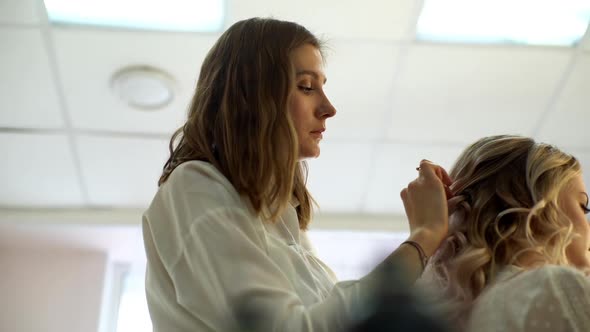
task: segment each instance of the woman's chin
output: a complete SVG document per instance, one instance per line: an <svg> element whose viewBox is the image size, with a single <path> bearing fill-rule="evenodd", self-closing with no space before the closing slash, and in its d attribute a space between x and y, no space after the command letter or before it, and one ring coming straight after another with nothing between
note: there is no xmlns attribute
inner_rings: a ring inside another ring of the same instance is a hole
<svg viewBox="0 0 590 332"><path fill-rule="evenodd" d="M299 160L302 160L316 158L320 156L320 149L318 145L317 147L316 147L312 149L306 149L302 151L300 151L299 158Z"/></svg>

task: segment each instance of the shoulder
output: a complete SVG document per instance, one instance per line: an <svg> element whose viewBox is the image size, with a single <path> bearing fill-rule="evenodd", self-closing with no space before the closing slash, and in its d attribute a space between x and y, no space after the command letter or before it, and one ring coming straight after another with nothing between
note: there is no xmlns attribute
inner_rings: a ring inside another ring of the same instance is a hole
<svg viewBox="0 0 590 332"><path fill-rule="evenodd" d="M590 279L581 271L575 268L567 266L546 265L523 273L522 278L530 282L538 281L559 288L567 288L567 282L580 283L581 285L585 284L590 287Z"/></svg>
<svg viewBox="0 0 590 332"><path fill-rule="evenodd" d="M239 195L226 177L210 163L199 161L188 161L178 166L171 174L165 183L161 185L144 215L150 223L162 223L168 225L175 223L180 223L189 225L201 217L222 210L240 210L247 214L251 212L247 200Z"/></svg>
<svg viewBox="0 0 590 332"><path fill-rule="evenodd" d="M590 306L590 279L581 271L572 267L551 265L547 265L540 268L533 270L527 272L529 285L537 290L533 299L535 303L535 307L531 311L538 319L543 319L553 317L552 321L561 320L565 328L561 330L582 331L581 327L590 325L590 313L587 308Z"/></svg>
<svg viewBox="0 0 590 332"><path fill-rule="evenodd" d="M253 214L246 198L242 198L227 179L210 163L199 161L188 161L178 166L171 174L165 183L161 185L148 208L144 213L142 222L145 240L145 234L149 235L147 239L154 242L162 259L169 264L176 261L189 241L199 241L214 234L228 236L236 231L260 242L260 234L262 226L257 222L257 216Z"/></svg>
<svg viewBox="0 0 590 332"><path fill-rule="evenodd" d="M188 192L198 192L205 191L210 192L213 190L225 191L229 193L235 193L235 189L226 177L216 168L210 162L196 161L187 161L176 167L170 175L168 179L161 187L167 190L180 190Z"/></svg>
<svg viewBox="0 0 590 332"><path fill-rule="evenodd" d="M579 301L583 301L585 305L590 305L590 278L581 271L572 267L562 266L548 265L529 272L531 276L529 281L541 285L549 292L551 297L561 302L569 302L579 306Z"/></svg>
<svg viewBox="0 0 590 332"><path fill-rule="evenodd" d="M590 279L579 270L569 266L545 265L544 266L529 270L512 270L508 272L504 271L500 273L500 277L495 284L491 285L491 289L505 289L507 294L512 294L522 292L546 296L553 296L557 294L570 293L576 292L583 289L590 292Z"/></svg>
<svg viewBox="0 0 590 332"><path fill-rule="evenodd" d="M492 293L496 287L496 296L500 295L505 298L522 298L524 308L529 306L524 303L525 301L538 308L548 306L551 304L559 305L562 310L567 310L573 306L578 306L583 305L584 308L590 305L590 278L578 269L568 266L546 265L541 267L529 270L525 270L519 273L503 282L501 281L491 288Z"/></svg>
<svg viewBox="0 0 590 332"><path fill-rule="evenodd" d="M572 330L568 326L576 326L590 322L587 313L582 312L590 303L590 279L577 269L571 267L551 265L546 265L535 269L527 270L510 267L500 272L498 277L477 299L470 318L470 325L475 332L481 325L499 326L506 330L516 329L526 331L536 331L539 327L550 326L555 330Z"/></svg>
<svg viewBox="0 0 590 332"><path fill-rule="evenodd" d="M170 175L166 182L161 185L156 196L156 200L160 195L162 199L172 199L177 203L183 203L184 200L189 200L192 206L201 202L206 207L212 208L239 204L241 200L240 196L226 177L210 163L201 161L187 161L177 167Z"/></svg>

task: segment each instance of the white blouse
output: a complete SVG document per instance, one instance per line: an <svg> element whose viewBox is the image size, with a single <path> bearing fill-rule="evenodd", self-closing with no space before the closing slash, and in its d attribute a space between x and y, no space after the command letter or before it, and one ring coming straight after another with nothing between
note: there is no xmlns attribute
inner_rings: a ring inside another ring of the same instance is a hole
<svg viewBox="0 0 590 332"><path fill-rule="evenodd" d="M556 332L560 331L585 332L590 331L590 279L581 272L573 268L560 266L548 265L532 270L526 270L513 266L506 267L499 273L495 282L489 286L477 299L469 319L467 331L489 332L496 331L534 332L545 331Z"/></svg>
<svg viewBox="0 0 590 332"><path fill-rule="evenodd" d="M250 318L256 322L256 331L342 331L367 300L369 278L353 281L337 283L334 273L314 255L305 232L300 230L295 208L291 205L276 223L264 223L253 214L249 201L238 194L228 180L211 163L191 161L178 166L159 190L143 218L143 234L148 263L146 274L146 293L154 331L227 331L235 329L239 317Z"/></svg>

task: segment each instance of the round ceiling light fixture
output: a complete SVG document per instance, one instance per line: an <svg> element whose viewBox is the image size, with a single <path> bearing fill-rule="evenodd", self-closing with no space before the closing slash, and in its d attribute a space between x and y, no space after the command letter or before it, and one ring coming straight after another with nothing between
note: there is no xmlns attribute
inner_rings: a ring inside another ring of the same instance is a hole
<svg viewBox="0 0 590 332"><path fill-rule="evenodd" d="M160 69L154 67L143 65L137 66L130 66L123 68L115 73L112 77L111 82L111 87L115 94L124 102L131 107L142 110L158 110L168 105L175 98L176 82L173 76Z"/></svg>

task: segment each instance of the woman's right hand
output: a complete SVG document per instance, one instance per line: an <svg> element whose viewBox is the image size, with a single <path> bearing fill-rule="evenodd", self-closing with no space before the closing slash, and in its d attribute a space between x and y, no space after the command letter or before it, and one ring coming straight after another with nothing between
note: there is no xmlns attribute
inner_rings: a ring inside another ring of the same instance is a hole
<svg viewBox="0 0 590 332"><path fill-rule="evenodd" d="M410 240L418 242L423 248L427 256L431 256L436 250L442 241L447 235L448 229L449 203L452 203L452 194L449 187L453 182L445 170L441 167L427 160L422 160L419 169L419 176L406 187L400 193L409 222L410 230Z"/></svg>

